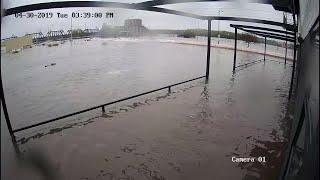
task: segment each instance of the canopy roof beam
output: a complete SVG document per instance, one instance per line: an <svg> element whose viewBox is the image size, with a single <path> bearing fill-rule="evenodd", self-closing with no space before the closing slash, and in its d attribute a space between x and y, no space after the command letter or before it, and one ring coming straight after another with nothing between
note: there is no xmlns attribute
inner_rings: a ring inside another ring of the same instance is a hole
<svg viewBox="0 0 320 180"><path fill-rule="evenodd" d="M210 2L223 1L227 1L225 0L150 0L152 1L148 1L137 3L135 4L138 6L144 6L151 7L164 5L173 4L183 3L198 2ZM260 0L255 0L249 3L272 4L272 0L258 1Z"/></svg>
<svg viewBox="0 0 320 180"><path fill-rule="evenodd" d="M289 37L287 37L280 35L275 35L265 32L250 30L249 30L238 28L239 29L246 32L254 34L259 36L273 38L273 39L277 39L287 41L294 42L294 39Z"/></svg>
<svg viewBox="0 0 320 180"><path fill-rule="evenodd" d="M285 34L294 36L294 34L295 34L293 30L288 32L289 31L286 31L275 29L263 27L254 26L244 25L230 24L231 27L236 28L234 27L241 28L252 29L263 30L273 32Z"/></svg>
<svg viewBox="0 0 320 180"><path fill-rule="evenodd" d="M239 29L247 32L261 34L265 34L275 36L281 37L289 39L294 39L294 37L288 36L287 36L280 34L268 32L261 31L251 30L243 28L237 28Z"/></svg>

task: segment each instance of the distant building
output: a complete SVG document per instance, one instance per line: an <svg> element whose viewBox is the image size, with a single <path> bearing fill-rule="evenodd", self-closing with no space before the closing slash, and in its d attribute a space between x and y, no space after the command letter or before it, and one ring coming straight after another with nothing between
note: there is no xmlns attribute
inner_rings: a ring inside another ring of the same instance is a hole
<svg viewBox="0 0 320 180"><path fill-rule="evenodd" d="M101 29L100 30L100 36L103 37L117 37L122 36L133 37L146 35L148 33L148 29L144 26L142 24L142 20L140 19L126 19L124 23L124 26L112 26L108 25L105 23L103 24Z"/></svg>
<svg viewBox="0 0 320 180"><path fill-rule="evenodd" d="M20 49L24 48L29 47L33 44L33 36L29 34L21 37L19 37L9 38L2 41L1 43L1 47L4 47L6 52L12 52L14 50Z"/></svg>
<svg viewBox="0 0 320 180"><path fill-rule="evenodd" d="M142 25L142 20L140 19L126 19L124 25L124 32L126 32L128 36L140 36L144 35L147 31L147 28Z"/></svg>

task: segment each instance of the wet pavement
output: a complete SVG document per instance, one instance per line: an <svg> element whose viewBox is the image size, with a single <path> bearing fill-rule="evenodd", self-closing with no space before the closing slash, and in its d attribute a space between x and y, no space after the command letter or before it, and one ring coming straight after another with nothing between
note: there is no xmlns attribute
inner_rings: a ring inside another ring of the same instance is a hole
<svg viewBox="0 0 320 180"><path fill-rule="evenodd" d="M210 80L207 85L201 80L189 84L180 88L174 88L172 93L168 94L164 91L122 104L109 110L104 114L98 112L92 113L92 118L63 126L59 126L43 132L39 132L31 136L20 137L19 146L24 155L28 157L36 152L40 159L46 159L47 167L57 176L53 179L115 179L136 179L141 180L146 179L159 180L176 179L187 180L202 179L245 179L276 179L279 173L287 141L292 116L288 110L288 95L290 75L291 70L290 66L269 61L255 64L237 71L235 75L221 71L212 71ZM232 159L241 157L248 158L255 158L254 162L233 163ZM265 158L265 162L259 162L258 157ZM44 171L37 169L35 173Z"/></svg>

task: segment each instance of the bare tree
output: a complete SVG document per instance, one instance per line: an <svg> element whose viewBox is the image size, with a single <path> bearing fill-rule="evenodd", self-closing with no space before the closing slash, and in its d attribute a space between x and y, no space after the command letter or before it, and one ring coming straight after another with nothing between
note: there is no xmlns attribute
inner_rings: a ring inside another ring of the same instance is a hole
<svg viewBox="0 0 320 180"><path fill-rule="evenodd" d="M242 33L244 34L240 34L239 40L240 39L246 42L247 43L247 47L249 47L250 43L254 43L259 41L258 40L257 36L247 33Z"/></svg>

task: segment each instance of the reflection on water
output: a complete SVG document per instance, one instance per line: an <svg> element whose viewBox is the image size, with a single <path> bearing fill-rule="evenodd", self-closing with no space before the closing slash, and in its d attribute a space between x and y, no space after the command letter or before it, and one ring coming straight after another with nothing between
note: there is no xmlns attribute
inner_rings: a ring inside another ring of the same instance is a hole
<svg viewBox="0 0 320 180"><path fill-rule="evenodd" d="M201 109L200 113L198 115L197 113L196 119L200 121L209 121L207 120L211 119L212 113L212 108L210 107L209 100L209 93L207 88L209 87L205 86L204 87L204 88L202 92L201 91L201 96L199 102L199 106Z"/></svg>

